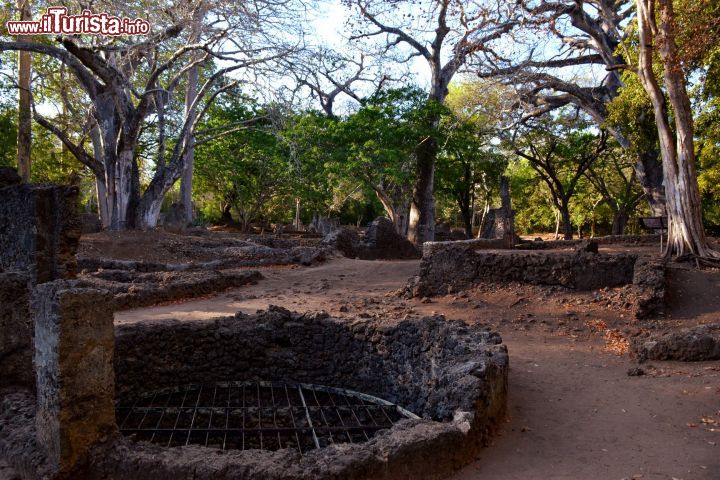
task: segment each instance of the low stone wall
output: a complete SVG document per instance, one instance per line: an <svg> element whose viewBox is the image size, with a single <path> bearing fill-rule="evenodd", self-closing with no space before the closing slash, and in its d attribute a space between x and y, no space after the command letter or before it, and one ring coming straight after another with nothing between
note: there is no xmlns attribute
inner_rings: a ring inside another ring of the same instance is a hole
<svg viewBox="0 0 720 480"><path fill-rule="evenodd" d="M134 260L128 260L82 257L78 258L78 268L86 273L104 269L121 270L137 272L175 272L224 269L278 265L290 265L297 264L307 266L322 262L327 259L327 249L311 246L271 247L258 244L244 247L226 247L216 248L218 259L204 262L174 263L168 263Z"/></svg>
<svg viewBox="0 0 720 480"><path fill-rule="evenodd" d="M651 234L647 235L613 235L597 237L591 239L599 245L613 245L617 244L636 245L655 245L659 246L660 239L659 235ZM523 242L516 246L517 249L534 250L561 249L573 248L583 243L588 241L588 239L575 239L573 240L530 241Z"/></svg>
<svg viewBox="0 0 720 480"><path fill-rule="evenodd" d="M227 289L241 286L259 281L263 277L257 270L227 270L155 272L143 273L138 274L123 270L101 270L97 272L82 275L78 281L80 286L105 289L111 292L113 296L111 301L107 308L114 310L120 310L141 307L185 298L189 298L216 293Z"/></svg>
<svg viewBox="0 0 720 480"><path fill-rule="evenodd" d="M632 355L642 361L647 360L705 361L720 360L720 324L707 324L674 332L659 334L652 334L642 337L635 337L631 343L630 350Z"/></svg>
<svg viewBox="0 0 720 480"><path fill-rule="evenodd" d="M423 251L423 257L429 256L439 251L449 248L465 250L506 249L507 243L504 239L487 239L481 238L479 239L473 239L454 241L426 242L422 245Z"/></svg>
<svg viewBox="0 0 720 480"><path fill-rule="evenodd" d="M233 380L268 380L312 383L352 389L390 400L424 417L419 420L404 420L363 444L334 445L302 455L293 450L267 451L230 451L213 456L213 450L195 446L167 449L118 437L95 450L87 478L270 479L405 479L442 478L451 470L472 460L492 429L503 417L506 409L508 354L497 333L434 316L386 327L376 321L360 320L350 323L339 322L322 313L300 315L272 306L268 312L250 316L240 314L207 322L164 321L117 326L115 362L117 397L131 398L145 391L187 383Z"/></svg>
<svg viewBox="0 0 720 480"><path fill-rule="evenodd" d="M409 297L418 297L442 295L466 289L478 284L492 282L502 283L515 282L560 286L577 290L591 290L629 285L634 305L633 310L636 318L647 318L664 313L667 280L666 265L662 260L650 259L633 254L620 253L616 254L593 253L586 243L578 243L579 249L572 251L557 251L487 250L476 248L477 239L463 242L435 242L426 244L419 275L410 279L406 285L399 293Z"/></svg>
<svg viewBox="0 0 720 480"><path fill-rule="evenodd" d="M633 308L635 317L640 319L647 318L664 313L667 290L668 278L668 272L664 260L652 260L640 257L635 263L633 277L633 293L635 294L634 309Z"/></svg>
<svg viewBox="0 0 720 480"><path fill-rule="evenodd" d="M545 285L557 285L579 290L589 290L622 285L632 283L634 267L637 256L630 254L607 255L579 251L574 253L554 252L488 251L476 251L465 246L458 246L435 250L429 255L423 257L420 268L420 274L411 287L413 296L429 296L446 294L450 291L462 290L481 282L506 282L513 281Z"/></svg>
<svg viewBox="0 0 720 480"><path fill-rule="evenodd" d="M0 387L10 385L21 385L32 389L35 385L35 377L33 371L32 355L33 333L32 320L29 307L30 277L29 273L8 272L0 274Z"/></svg>
<svg viewBox="0 0 720 480"><path fill-rule="evenodd" d="M346 257L351 258L358 258L363 260L394 259L415 259L421 256L419 249L403 236L398 234L392 221L384 217L379 217L369 224L365 234L361 237L355 229L342 226L335 229L326 235L321 242L321 245L336 250Z"/></svg>
<svg viewBox="0 0 720 480"><path fill-rule="evenodd" d="M376 320L357 320L349 324L332 319L322 313L301 315L273 306L268 312L250 316L239 313L234 317L224 317L209 321L183 321L167 320L120 325L116 329L116 352L115 363L117 396L124 399L149 390L176 386L179 378L185 383L234 380L262 380L320 384L368 393L398 404L418 415L436 420L450 420L457 409L471 409L474 388L463 388L458 379L471 374L472 368L495 367L491 354L495 353L506 362L505 349L498 334L438 317L428 317L415 321L404 321L394 326L381 326ZM479 386L479 380L472 385Z"/></svg>

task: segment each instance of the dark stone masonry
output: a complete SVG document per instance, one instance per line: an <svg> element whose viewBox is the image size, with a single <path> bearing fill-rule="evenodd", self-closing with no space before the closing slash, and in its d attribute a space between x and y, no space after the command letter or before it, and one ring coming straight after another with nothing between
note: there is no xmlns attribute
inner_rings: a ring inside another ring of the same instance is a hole
<svg viewBox="0 0 720 480"><path fill-rule="evenodd" d="M698 361L720 360L720 323L716 323L682 329L678 331L658 334L651 334L634 338L630 346L631 354L642 361L651 360Z"/></svg>
<svg viewBox="0 0 720 480"><path fill-rule="evenodd" d="M175 386L179 382L209 382L221 380L264 380L311 383L352 389L385 398L423 417L419 420L405 420L363 444L334 445L300 456L295 450L226 452L204 463L197 463L203 451L210 455L211 450L191 446L170 450L120 439L100 447L93 456L91 478L158 478L317 479L344 478L400 479L437 478L473 459L495 425L505 416L508 366L507 352L498 335L483 328L434 316L389 326L365 319L350 323L337 321L322 313L300 315L274 306L269 311L250 316L240 314L207 322L164 321L120 326L117 330L115 366L118 398L132 398L151 389Z"/></svg>
<svg viewBox="0 0 720 480"><path fill-rule="evenodd" d="M86 458L89 450L100 440L116 430L114 406L114 373L112 367L114 344L113 311L108 307L111 297L107 291L75 288L67 281L56 281L38 285L33 303L35 330L35 350L34 357L37 379L36 436L46 454L46 462L52 472L59 477L71 475Z"/></svg>
<svg viewBox="0 0 720 480"><path fill-rule="evenodd" d="M410 279L401 293L407 296L426 297L442 295L470 288L481 283L501 283L514 282L563 287L576 290L593 290L631 285L634 302L633 310L636 318L647 318L663 313L666 293L666 264L661 260L650 260L635 254L619 253L595 253L597 245L593 242L582 241L573 243L574 250L558 250L552 249L539 251L518 249L490 249L486 241L469 240L460 242L430 242L425 244L419 275Z"/></svg>
<svg viewBox="0 0 720 480"><path fill-rule="evenodd" d="M302 382L349 388L385 398L407 408L423 418L403 420L364 443L336 444L301 455L293 449L224 451L195 446L166 448L111 434L91 448L86 457L75 462L71 478L154 480L158 478L193 479L440 479L454 469L473 460L506 411L508 355L499 335L482 328L434 316L387 326L372 320L341 322L321 313L300 315L273 306L268 311L250 316L240 314L208 321L159 321L119 326L116 331L114 363L116 398L132 398L154 389L196 382L255 379ZM82 415L58 410L56 382L47 381L48 388L39 388L37 420L32 413L35 398L28 390L4 397L0 420L7 426L0 431L0 454L14 460L13 466L33 477L43 472L58 472L57 437L64 438L78 447L69 451L80 453L96 434L113 430L107 416L109 355L96 356L90 374L75 372L86 386L79 385L75 400L86 409ZM100 319L105 315L94 306L73 304L74 295L82 295L87 302L100 303L95 292L60 289L49 284L47 306L59 301L61 306L39 310L47 324L74 323L86 308L84 318ZM81 323L78 333L64 333L76 339L80 364L97 350L108 353L107 328L88 336ZM62 360L41 370L59 371ZM64 312L67 320L58 319L57 312ZM77 429L84 420L87 430ZM64 429L52 421L59 418ZM19 419L11 413L24 412ZM46 410L58 414L45 416Z"/></svg>
<svg viewBox="0 0 720 480"><path fill-rule="evenodd" d="M78 191L76 187L35 184L22 184L0 188L0 248L2 252L0 256L0 269L7 271L29 271L34 284L72 276L77 272L76 254L81 231L81 224L77 211Z"/></svg>
<svg viewBox="0 0 720 480"><path fill-rule="evenodd" d="M0 387L11 385L20 385L30 388L34 388L35 378L33 374L32 353L32 320L29 307L30 277L27 273L19 272L0 273Z"/></svg>
<svg viewBox="0 0 720 480"><path fill-rule="evenodd" d="M414 244L396 232L393 222L385 217L377 217L368 227L367 231L362 237L354 230L348 227L340 227L332 231L323 238L321 245L337 250L344 256L350 258L357 258L365 260L390 259L411 259L420 258L420 251Z"/></svg>
<svg viewBox="0 0 720 480"><path fill-rule="evenodd" d="M20 184L16 173L13 169L3 168L0 172L0 272L0 386L14 384L35 389L35 379L32 359L33 345L33 325L30 307L30 301L33 289L39 283L70 277L76 273L76 253L81 230L77 212L77 202L78 190L74 187Z"/></svg>

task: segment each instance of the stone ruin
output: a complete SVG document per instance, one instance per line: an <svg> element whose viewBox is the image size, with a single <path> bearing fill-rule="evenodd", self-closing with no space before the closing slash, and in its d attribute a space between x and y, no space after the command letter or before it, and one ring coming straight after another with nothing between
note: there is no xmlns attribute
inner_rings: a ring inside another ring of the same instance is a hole
<svg viewBox="0 0 720 480"><path fill-rule="evenodd" d="M508 367L507 351L498 335L482 327L433 317L387 324L377 320L339 321L321 312L302 315L275 307L252 316L240 314L208 321L145 321L115 327L112 312L118 305L118 293L82 278L74 278L77 240L73 191L62 186L20 186L3 187L0 194L15 201L1 212L3 245L9 253L0 273L0 368L0 456L21 478L154 479L158 478L199 479L338 479L398 479L439 478L473 459L496 425L505 417ZM300 406L275 400L248 407L244 402L245 386L269 387L271 393L296 388L308 423L291 413ZM283 412L292 416L297 448L279 441L283 425L268 430L264 422ZM186 405L187 395L202 389L227 392L227 400L199 395ZM336 411L342 425L324 428L318 412ZM242 436L242 443L214 444L210 435ZM228 421L212 423L213 416L221 419L224 411L227 419L242 414L242 427L229 428ZM262 447L262 432L278 439L278 449ZM314 441L316 449L301 449L301 435ZM350 412L358 422L355 426L343 422L341 412ZM346 433L348 441L333 440L326 431ZM243 391L243 404L233 404L231 392ZM390 423L381 425L371 412L384 413ZM30 248L12 244L13 239L28 239ZM260 433L260 447L244 438ZM356 402L345 405L328 404L333 398ZM314 396L316 404L307 406L303 393ZM259 421L257 428L245 425L245 417ZM158 436L170 434L170 442L159 445ZM6 222L19 211L24 216L15 222ZM161 420L164 415L176 419L167 426ZM117 281L122 269L107 274ZM200 404L202 398L213 398L211 405ZM170 403L178 395L184 399L179 405ZM142 418L160 418L143 426ZM209 415L209 425L195 424ZM128 417L141 418L129 427ZM164 394L162 405L152 403ZM191 412L191 423L183 423Z"/></svg>
<svg viewBox="0 0 720 480"><path fill-rule="evenodd" d="M514 213L511 207L511 199L509 185L509 179L505 176L500 176L500 189L501 207L489 210L485 216L483 224L478 236L478 238L485 239L502 239L506 248L512 248L512 246L518 243L518 237L515 233L514 224Z"/></svg>
<svg viewBox="0 0 720 480"><path fill-rule="evenodd" d="M419 275L410 280L402 293L408 296L425 297L441 295L469 288L477 284L489 282L507 283L515 282L564 287L575 290L597 290L607 287L632 286L634 301L633 310L637 319L655 316L663 312L667 287L667 270L664 261L642 257L636 254L622 253L613 254L597 253L597 242L579 241L573 243L574 249L569 251L556 249L538 250L523 250L521 245L514 250L501 249L485 240L470 240L457 242L428 242L424 246Z"/></svg>
<svg viewBox="0 0 720 480"><path fill-rule="evenodd" d="M32 370L32 342L33 332L30 303L35 286L41 283L74 276L77 269L76 252L81 229L76 207L78 188L52 185L32 185L22 184L10 174L11 169L3 169L0 176L4 181L0 182L0 252L0 354L0 387L14 383L34 388L34 380L30 374Z"/></svg>
<svg viewBox="0 0 720 480"><path fill-rule="evenodd" d="M417 247L403 236L397 233L395 226L389 218L379 217L368 225L367 231L362 237L353 229L346 227L338 227L325 236L321 245L333 248L349 258L358 258L364 260L389 259L411 259L420 258L420 253Z"/></svg>

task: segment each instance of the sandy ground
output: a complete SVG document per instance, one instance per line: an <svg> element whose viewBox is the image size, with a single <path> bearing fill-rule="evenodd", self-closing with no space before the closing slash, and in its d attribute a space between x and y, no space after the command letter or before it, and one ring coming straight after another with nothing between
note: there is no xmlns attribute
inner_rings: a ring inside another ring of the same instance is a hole
<svg viewBox="0 0 720 480"><path fill-rule="evenodd" d="M503 480L548 479L647 479L720 480L720 362L685 364L663 361L644 366L647 376L627 376L628 369L637 365L625 355L621 355L588 325L600 322L619 328L628 323L630 315L593 300L591 294L550 293L536 287L486 288L423 302L419 299L405 300L389 294L417 272L419 261L377 262L339 259L311 268L290 267L261 269L265 278L256 285L227 291L208 298L116 313L116 324L164 318L205 319L238 311L253 312L273 304L300 311L324 309L336 317L375 316L391 321L438 312L450 318L488 324L501 332L511 358L509 418L477 461L448 478L459 480L484 479ZM678 272L678 279L684 278L685 285L673 291L679 305L668 316L674 323L720 321L720 275Z"/></svg>

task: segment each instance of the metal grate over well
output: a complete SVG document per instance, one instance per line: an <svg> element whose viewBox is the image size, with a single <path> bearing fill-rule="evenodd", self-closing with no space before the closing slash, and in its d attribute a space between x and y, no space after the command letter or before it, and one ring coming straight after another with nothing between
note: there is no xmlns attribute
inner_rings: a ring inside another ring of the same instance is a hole
<svg viewBox="0 0 720 480"><path fill-rule="evenodd" d="M117 421L121 433L146 441L171 447L193 444L222 449L252 449L273 450L293 448L303 452L337 443L353 443L367 441L379 431L390 428L401 419L419 417L396 405L376 397L348 390L316 385L261 382L221 382L210 384L193 384L150 392L129 403L119 402L116 408Z"/></svg>

